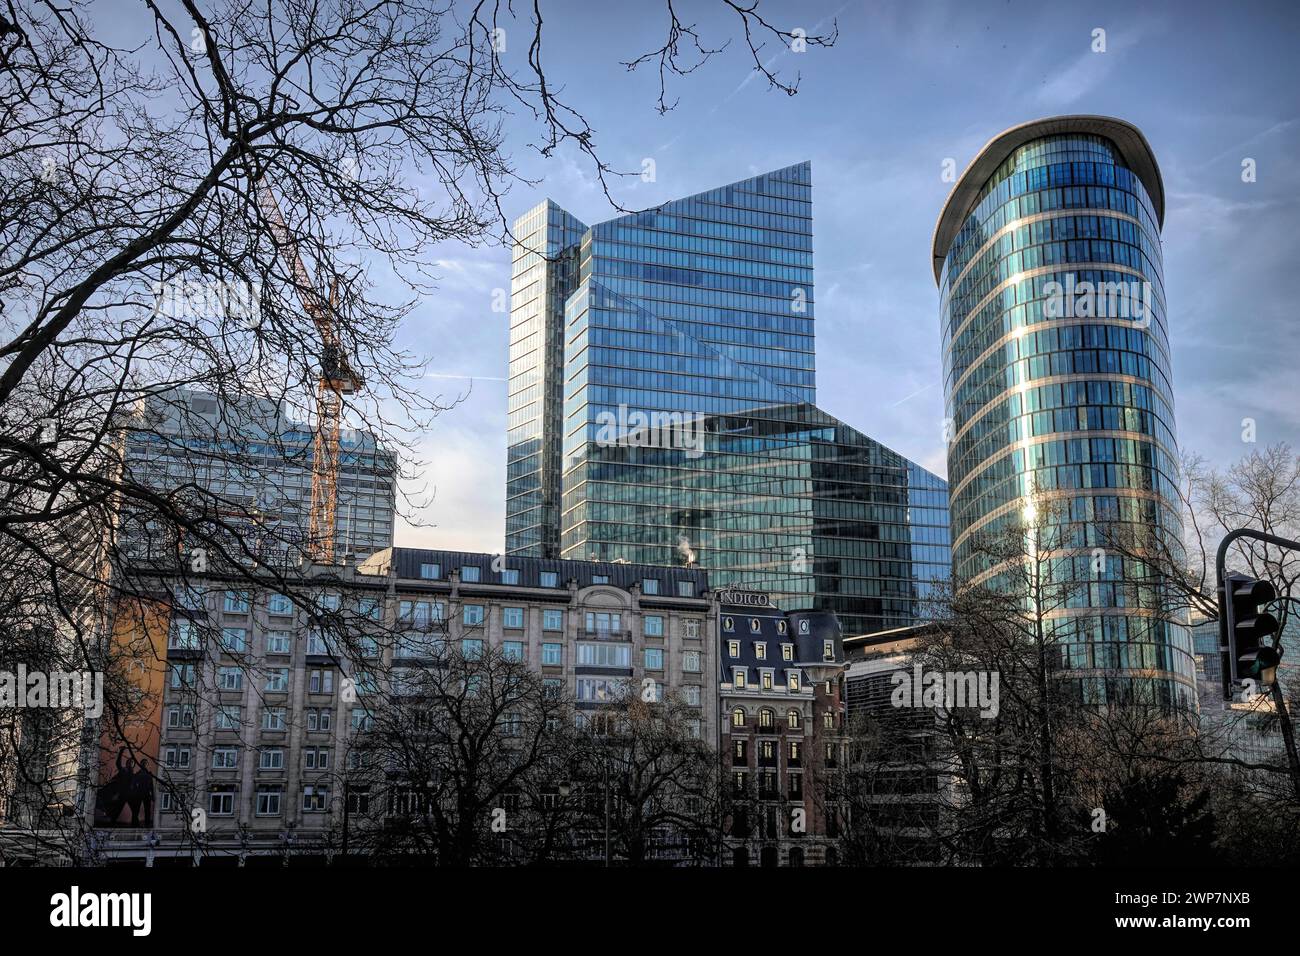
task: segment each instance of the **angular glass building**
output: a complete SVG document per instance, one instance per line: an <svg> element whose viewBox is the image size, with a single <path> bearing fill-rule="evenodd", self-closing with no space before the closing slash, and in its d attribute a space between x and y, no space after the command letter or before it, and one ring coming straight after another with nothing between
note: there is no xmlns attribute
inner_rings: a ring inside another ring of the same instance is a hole
<svg viewBox="0 0 1300 956"><path fill-rule="evenodd" d="M1146 138L1130 123L1105 117L1065 116L1018 125L994 138L963 173L943 208L933 239L933 270L940 294L946 404L951 434L948 461L954 575L961 581L978 581L994 574L975 547L978 536L1020 522L1032 495L1055 502L1053 512L1084 532L1075 539L1088 558L1074 562L1079 595L1052 616L1063 675L1090 701L1138 699L1195 707L1195 667L1190 635L1162 615L1156 590L1125 587L1124 582L1149 575L1105 550L1116 528L1180 541L1175 426L1160 241L1165 198L1158 166Z"/></svg>
<svg viewBox="0 0 1300 956"><path fill-rule="evenodd" d="M806 162L587 228L548 200L517 222L511 325L507 551L514 554L656 564L699 563L717 586L741 584L765 589L785 609L835 610L850 634L911 623L933 580L948 570L945 482L816 408L810 166Z"/></svg>

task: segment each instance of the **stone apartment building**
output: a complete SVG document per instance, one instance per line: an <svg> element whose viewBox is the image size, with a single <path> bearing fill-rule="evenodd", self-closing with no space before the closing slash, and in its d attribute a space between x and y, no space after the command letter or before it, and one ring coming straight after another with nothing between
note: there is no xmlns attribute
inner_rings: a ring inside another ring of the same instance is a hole
<svg viewBox="0 0 1300 956"><path fill-rule="evenodd" d="M95 853L112 863L280 864L289 858L320 863L337 850L335 835L346 808L340 782L350 737L366 727L365 661L349 665L330 652L303 612L279 593L232 585L215 578L175 588L170 598L156 797L96 831ZM446 639L490 646L522 660L574 701L578 714L600 707L619 681L652 681L699 710L691 731L712 742L718 734L716 614L704 570L398 548L382 550L358 567L338 570L338 579L320 587L320 605L391 625L400 619L444 621ZM388 665L401 647L374 648ZM360 697L341 692L348 676Z"/></svg>
<svg viewBox="0 0 1300 956"><path fill-rule="evenodd" d="M723 850L723 865L799 866L836 863L834 814L829 814L826 772L841 760L843 717L839 675L843 659L839 624L833 612L780 611L765 593L741 590L718 591L720 751L729 806Z"/></svg>

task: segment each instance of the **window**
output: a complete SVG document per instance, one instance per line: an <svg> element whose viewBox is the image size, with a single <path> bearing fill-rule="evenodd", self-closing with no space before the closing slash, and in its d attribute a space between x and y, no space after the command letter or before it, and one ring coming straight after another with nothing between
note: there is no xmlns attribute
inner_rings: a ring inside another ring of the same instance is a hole
<svg viewBox="0 0 1300 956"><path fill-rule="evenodd" d="M461 648L462 656L467 659L474 659L482 656L483 650L483 640L474 638L466 638L461 640Z"/></svg>
<svg viewBox="0 0 1300 956"><path fill-rule="evenodd" d="M198 650L202 647L201 637L197 625L192 621L184 619L178 619L174 623L169 635L168 645L169 649L192 650Z"/></svg>
<svg viewBox="0 0 1300 956"><path fill-rule="evenodd" d="M216 709L214 717L214 725L217 730L230 731L239 729L241 722L241 707L237 705L223 705Z"/></svg>
<svg viewBox="0 0 1300 956"><path fill-rule="evenodd" d="M331 651L328 642L324 636L318 631L309 631L307 642L307 655L330 655Z"/></svg>
<svg viewBox="0 0 1300 956"><path fill-rule="evenodd" d="M284 768L284 752L283 748L261 748L259 752L259 770L280 770Z"/></svg>
<svg viewBox="0 0 1300 956"><path fill-rule="evenodd" d="M830 640L823 642L823 661L834 661L835 657L834 642Z"/></svg>
<svg viewBox="0 0 1300 956"><path fill-rule="evenodd" d="M294 612L294 606L292 601L288 596L277 593L272 593L268 599L268 614L275 616L291 616Z"/></svg>
<svg viewBox="0 0 1300 956"><path fill-rule="evenodd" d="M193 664L170 664L169 669L169 688L176 690L194 687L196 672Z"/></svg>
<svg viewBox="0 0 1300 956"><path fill-rule="evenodd" d="M599 612L586 612L586 630L590 633L615 633L620 631L620 617L619 613Z"/></svg>
<svg viewBox="0 0 1300 956"><path fill-rule="evenodd" d="M700 719L696 718L689 718L687 722L688 735L693 739L700 739L702 732L702 723Z"/></svg>
<svg viewBox="0 0 1300 956"><path fill-rule="evenodd" d="M173 793L169 791L165 791L161 794L160 809L164 812L174 812L178 809L177 802Z"/></svg>
<svg viewBox="0 0 1300 956"><path fill-rule="evenodd" d="M742 667L735 667L733 671L732 685L734 689L744 689L746 686L746 669Z"/></svg>
<svg viewBox="0 0 1300 956"><path fill-rule="evenodd" d="M228 653L244 653L247 648L247 629L238 627L226 627L222 628L221 645L222 650Z"/></svg>
<svg viewBox="0 0 1300 956"><path fill-rule="evenodd" d="M660 592L659 587L660 583L658 579L648 578L642 580L642 593L649 595L658 595Z"/></svg>
<svg viewBox="0 0 1300 956"><path fill-rule="evenodd" d="M800 745L798 741L790 741L788 744L788 760L794 762L801 760Z"/></svg>
<svg viewBox="0 0 1300 956"><path fill-rule="evenodd" d="M322 593L317 597L316 602L318 610L322 612L338 612L340 605L340 599L338 594L334 593Z"/></svg>
<svg viewBox="0 0 1300 956"><path fill-rule="evenodd" d="M733 741L733 761L744 762L747 760L747 742L743 739L737 739Z"/></svg>
<svg viewBox="0 0 1300 956"><path fill-rule="evenodd" d="M782 660L788 662L793 661L793 656L794 646L791 644L782 644Z"/></svg>
<svg viewBox="0 0 1300 956"><path fill-rule="evenodd" d="M766 643L762 642L756 642L754 645L755 655L758 660L766 660Z"/></svg>
<svg viewBox="0 0 1300 956"><path fill-rule="evenodd" d="M441 602L402 600L399 604L398 618L401 623L410 625L418 629L427 629L431 624L443 622L445 614L445 605Z"/></svg>
<svg viewBox="0 0 1300 956"><path fill-rule="evenodd" d="M593 702L605 702L619 699L624 693L626 689L626 681L620 679L583 677L577 680L576 696L578 701Z"/></svg>
<svg viewBox="0 0 1300 956"><path fill-rule="evenodd" d="M192 729L194 725L194 709L187 705L172 705L167 708L166 716L168 729Z"/></svg>
<svg viewBox="0 0 1300 956"><path fill-rule="evenodd" d="M229 816L233 814L235 793L233 787L224 787L211 790L209 796L209 814L216 816Z"/></svg>
<svg viewBox="0 0 1300 956"><path fill-rule="evenodd" d="M462 566L460 576L462 582L469 583L475 583L481 581L481 569L475 566Z"/></svg>
<svg viewBox="0 0 1300 956"><path fill-rule="evenodd" d="M643 620L644 636L655 637L662 637L664 634L664 620L662 616L656 615L646 615Z"/></svg>
<svg viewBox="0 0 1300 956"><path fill-rule="evenodd" d="M249 608L248 595L246 591L238 590L227 590L224 595L223 606L223 611L227 613L236 613L241 614L248 613Z"/></svg>
<svg viewBox="0 0 1300 956"><path fill-rule="evenodd" d="M307 730L312 732L319 731L326 731L330 730L332 719L332 710L325 708L309 708L306 713Z"/></svg>
<svg viewBox="0 0 1300 956"><path fill-rule="evenodd" d="M734 619L729 616L722 617L722 628L724 632L734 632Z"/></svg>
<svg viewBox="0 0 1300 956"><path fill-rule="evenodd" d="M182 609L196 611L204 609L205 601L205 596L202 590L193 586L178 585L173 588L173 602L175 606Z"/></svg>
<svg viewBox="0 0 1300 956"><path fill-rule="evenodd" d="M751 618L749 621L749 628L751 633L761 633L761 619L755 618Z"/></svg>
<svg viewBox="0 0 1300 956"><path fill-rule="evenodd" d="M698 673L701 668L701 656L699 651L692 651L688 650L683 652L682 657L682 668L684 672L693 673Z"/></svg>
<svg viewBox="0 0 1300 956"><path fill-rule="evenodd" d="M694 597L694 584L690 581L679 581L677 584L677 595L680 597Z"/></svg>
<svg viewBox="0 0 1300 956"><path fill-rule="evenodd" d="M769 670L763 670L761 673L761 686L763 690L769 690L773 689L773 673Z"/></svg>
<svg viewBox="0 0 1300 956"><path fill-rule="evenodd" d="M564 628L564 611L556 609L547 609L543 611L543 630L550 631L562 631Z"/></svg>
<svg viewBox="0 0 1300 956"><path fill-rule="evenodd" d="M507 660L524 661L524 643L521 641L507 641L503 643L503 655Z"/></svg>
<svg viewBox="0 0 1300 956"><path fill-rule="evenodd" d="M787 727L792 730L801 728L801 713L797 710L790 710L787 714Z"/></svg>
<svg viewBox="0 0 1300 956"><path fill-rule="evenodd" d="M421 579L430 580L441 578L441 568L440 564L434 563L420 563L419 576Z"/></svg>
<svg viewBox="0 0 1300 956"><path fill-rule="evenodd" d="M324 812L328 809L329 791L328 786L306 785L303 789L302 811L307 812Z"/></svg>
<svg viewBox="0 0 1300 956"><path fill-rule="evenodd" d="M212 770L232 770L237 768L238 762L238 747L217 747L212 750Z"/></svg>
<svg viewBox="0 0 1300 956"><path fill-rule="evenodd" d="M333 669L311 669L308 673L308 692L314 694L329 694L333 692L334 674Z"/></svg>
<svg viewBox="0 0 1300 956"><path fill-rule="evenodd" d="M649 670L662 670L664 666L664 657L663 648L657 647L648 647L644 649L644 667Z"/></svg>
<svg viewBox="0 0 1300 956"><path fill-rule="evenodd" d="M465 626L479 626L483 624L484 620L484 607L480 605L465 605L463 609L462 618L462 624Z"/></svg>
<svg viewBox="0 0 1300 956"><path fill-rule="evenodd" d="M543 694L546 700L556 700L560 698L562 694L563 682L560 678L543 678Z"/></svg>
<svg viewBox="0 0 1300 956"><path fill-rule="evenodd" d="M520 573L518 569L513 569L503 568L500 574L500 583L507 585L518 585L520 582Z"/></svg>
<svg viewBox="0 0 1300 956"><path fill-rule="evenodd" d="M191 748L187 746L173 746L164 747L164 766L169 769L186 770L191 767Z"/></svg>
<svg viewBox="0 0 1300 956"><path fill-rule="evenodd" d="M365 618L376 621L381 621L383 617L381 600L377 598L363 598L358 600L357 606L359 615Z"/></svg>
<svg viewBox="0 0 1300 956"><path fill-rule="evenodd" d="M233 666L221 666L218 673L218 689L224 692L238 692L243 690L243 672L241 668Z"/></svg>
<svg viewBox="0 0 1300 956"><path fill-rule="evenodd" d="M627 668L631 666L631 646L626 644L604 643L592 643L585 642L577 644L577 664L581 666L591 666Z"/></svg>
<svg viewBox="0 0 1300 956"><path fill-rule="evenodd" d="M278 787L259 787L256 796L256 816L275 816L281 813L282 788Z"/></svg>
<svg viewBox="0 0 1300 956"><path fill-rule="evenodd" d="M685 638L690 639L698 639L700 630L700 621L695 619L691 619L684 622Z"/></svg>
<svg viewBox="0 0 1300 956"><path fill-rule="evenodd" d="M283 731L285 728L286 710L284 707L264 707L262 714L262 730L267 731Z"/></svg>
<svg viewBox="0 0 1300 956"><path fill-rule="evenodd" d="M823 724L825 729L834 730L835 728L835 713L827 710L823 715Z"/></svg>
<svg viewBox="0 0 1300 956"><path fill-rule="evenodd" d="M732 710L731 721L733 727L744 727L746 722L746 715L743 708L736 708Z"/></svg>
<svg viewBox="0 0 1300 956"><path fill-rule="evenodd" d="M266 653L274 655L286 655L291 653L291 640L289 632L283 631L269 631L266 636Z"/></svg>
<svg viewBox="0 0 1300 956"><path fill-rule="evenodd" d="M691 706L699 706L701 701L701 689L700 685L692 684L682 686L683 696L686 703Z"/></svg>
<svg viewBox="0 0 1300 956"><path fill-rule="evenodd" d="M774 712L770 709L764 708L759 711L759 728L768 729L774 728L775 721L774 716Z"/></svg>
<svg viewBox="0 0 1300 956"><path fill-rule="evenodd" d="M506 628L515 629L520 629L524 627L524 609L521 607L503 607L502 627Z"/></svg>
<svg viewBox="0 0 1300 956"><path fill-rule="evenodd" d="M557 666L562 664L562 645L558 643L542 643L542 665Z"/></svg>
<svg viewBox="0 0 1300 956"><path fill-rule="evenodd" d="M304 768L308 770L323 771L330 769L330 748L312 748L304 749Z"/></svg>
<svg viewBox="0 0 1300 956"><path fill-rule="evenodd" d="M801 686L800 679L800 672L791 670L787 674L787 686L789 691L794 692L799 691Z"/></svg>
<svg viewBox="0 0 1300 956"><path fill-rule="evenodd" d="M441 638L435 638L425 633L417 632L407 632L399 635L397 639L394 654L396 659L423 658L428 658L440 653L445 649L445 641Z"/></svg>
<svg viewBox="0 0 1300 956"><path fill-rule="evenodd" d="M803 794L802 783L802 774L798 773L789 774L789 797L792 799L801 799Z"/></svg>
<svg viewBox="0 0 1300 956"><path fill-rule="evenodd" d="M264 692L271 693L284 693L288 691L289 687L289 672L288 668L276 668L268 671L264 688Z"/></svg>
<svg viewBox="0 0 1300 956"><path fill-rule="evenodd" d="M553 588L558 587L558 572L552 571L542 571L540 574L540 586L548 588Z"/></svg>
<svg viewBox="0 0 1300 956"><path fill-rule="evenodd" d="M604 585L609 584L609 575L597 574L593 576L593 585Z"/></svg>
<svg viewBox="0 0 1300 956"><path fill-rule="evenodd" d="M358 732L367 732L373 729L373 718L369 711L364 708L353 708L350 713L350 724L351 730Z"/></svg>
<svg viewBox="0 0 1300 956"><path fill-rule="evenodd" d="M787 620L777 620L777 634L782 635L786 634L787 630Z"/></svg>
<svg viewBox="0 0 1300 956"><path fill-rule="evenodd" d="M759 751L760 760L767 762L775 761L775 741L771 740L761 740Z"/></svg>

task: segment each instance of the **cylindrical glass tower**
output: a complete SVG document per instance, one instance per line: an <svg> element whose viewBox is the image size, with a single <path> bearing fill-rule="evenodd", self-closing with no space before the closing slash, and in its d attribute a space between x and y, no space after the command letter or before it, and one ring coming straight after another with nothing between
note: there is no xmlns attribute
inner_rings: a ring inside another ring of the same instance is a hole
<svg viewBox="0 0 1300 956"><path fill-rule="evenodd" d="M987 144L955 185L936 227L932 259L941 302L954 575L958 581L979 581L995 574L976 542L1024 519L1034 501L1050 503L1055 520L1071 523L1073 585L1069 601L1048 614L1060 673L1088 703L1137 701L1195 708L1195 669L1189 632L1160 612L1159 587L1134 587L1134 580L1152 581L1147 567L1128 566L1112 546L1124 529L1175 544L1181 535L1176 488L1178 467L1160 242L1165 196L1155 157L1141 132L1125 121L1091 115L1038 120L1007 130Z"/></svg>

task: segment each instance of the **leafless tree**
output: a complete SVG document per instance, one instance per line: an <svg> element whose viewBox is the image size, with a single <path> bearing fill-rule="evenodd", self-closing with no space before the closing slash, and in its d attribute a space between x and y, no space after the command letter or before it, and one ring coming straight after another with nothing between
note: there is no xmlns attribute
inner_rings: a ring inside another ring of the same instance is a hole
<svg viewBox="0 0 1300 956"><path fill-rule="evenodd" d="M348 380L343 425L369 437L355 453L370 458L375 481L393 483L418 472L413 440L454 400L424 394L418 386L426 358L405 353L394 344L395 329L437 282L429 264L434 244L509 239L501 202L511 186L521 184L510 157L518 149L575 150L605 185L617 173L598 156L595 131L547 78L544 62L543 4L331 0L323 3L141 2L138 44L124 48L106 40L103 7L82 0L0 4L0 566L24 572L0 581L0 659L15 659L32 640L19 620L34 614L58 631L58 658L37 663L116 674L121 656L157 672L166 665L158 645L127 647L118 623L161 603L156 584L189 574L225 576L231 587L265 588L308 608L333 564L307 569L321 541L305 538L309 511L306 487L286 492L285 471L312 472L313 438L332 449L328 416L317 416L318 403L341 391L328 383ZM790 93L768 56L760 54L766 41L827 46L835 39L778 26L759 14L759 3L724 2L738 20L756 70ZM30 806L65 805L68 767L95 765L86 755L64 762L59 782L28 760L7 788L36 787L24 800ZM146 703L131 697L131 684L109 680L103 724L69 733L98 742L99 729L127 726ZM685 74L677 44L684 28L671 6L660 74ZM534 121L532 142L507 142L504 119L515 113ZM194 408L193 390L216 397L217 419ZM331 626L331 614L309 611L318 626ZM726 39L703 41L704 56ZM74 784L84 796L94 780Z"/></svg>
<svg viewBox="0 0 1300 956"><path fill-rule="evenodd" d="M715 859L719 816L718 754L691 729L698 712L672 694L661 694L656 685L647 689L648 701L638 687L584 715L575 763L577 787L585 794L583 832L607 845L599 855L610 862L638 866L659 862L700 864Z"/></svg>

